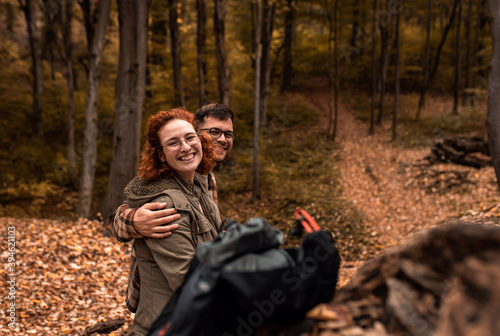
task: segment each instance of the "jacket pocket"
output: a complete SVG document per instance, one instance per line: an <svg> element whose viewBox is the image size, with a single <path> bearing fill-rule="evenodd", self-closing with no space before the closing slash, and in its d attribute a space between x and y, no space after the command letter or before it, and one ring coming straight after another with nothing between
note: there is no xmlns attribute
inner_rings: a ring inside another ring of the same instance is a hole
<svg viewBox="0 0 500 336"><path fill-rule="evenodd" d="M197 234L198 236L203 235L207 233L212 229L213 229L213 226L208 219L204 217L201 217L197 219Z"/></svg>

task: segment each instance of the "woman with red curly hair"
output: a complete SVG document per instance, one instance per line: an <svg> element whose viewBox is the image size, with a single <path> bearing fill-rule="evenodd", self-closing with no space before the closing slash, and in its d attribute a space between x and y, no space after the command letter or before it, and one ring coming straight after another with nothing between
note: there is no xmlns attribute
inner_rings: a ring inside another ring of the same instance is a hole
<svg viewBox="0 0 500 336"><path fill-rule="evenodd" d="M134 243L141 280L140 285L140 298L134 321L134 331L136 335L146 335L154 321L159 315L173 293L182 283L195 253L196 247L204 242L213 241L221 227L221 220L219 211L208 188L206 176L215 164L214 154L211 147L212 141L197 133L193 125L193 115L182 108L177 108L160 112L150 118L148 125L148 138L143 150L137 177L126 186L125 193L130 207L139 207L146 203L155 202L166 202L166 208L175 208L181 217L171 223L180 226L167 238L153 238L135 239Z"/></svg>

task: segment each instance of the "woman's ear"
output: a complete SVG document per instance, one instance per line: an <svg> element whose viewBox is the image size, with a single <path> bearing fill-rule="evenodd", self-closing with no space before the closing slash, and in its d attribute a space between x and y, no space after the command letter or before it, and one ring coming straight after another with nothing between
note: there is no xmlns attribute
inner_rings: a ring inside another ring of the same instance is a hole
<svg viewBox="0 0 500 336"><path fill-rule="evenodd" d="M161 150L158 154L159 158L161 162L166 162L166 159L164 154Z"/></svg>

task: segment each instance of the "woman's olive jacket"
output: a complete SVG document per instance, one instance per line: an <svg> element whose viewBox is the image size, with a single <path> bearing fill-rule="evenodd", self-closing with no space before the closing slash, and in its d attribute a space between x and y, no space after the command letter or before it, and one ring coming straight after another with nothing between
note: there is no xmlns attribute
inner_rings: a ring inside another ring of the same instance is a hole
<svg viewBox="0 0 500 336"><path fill-rule="evenodd" d="M169 237L161 239L152 238L136 239L134 242L141 281L141 295L134 321L134 330L137 335L146 334L154 321L158 317L175 290L181 285L188 270L196 249L200 244L214 240L221 226L221 220L218 208L214 202L212 194L208 189L207 177L196 173L194 183L189 183L176 176L152 182L148 182L138 177L134 178L126 187L125 193L130 207L139 207L146 203L157 202L166 202L166 208L175 208L182 217L171 223L180 225Z"/></svg>

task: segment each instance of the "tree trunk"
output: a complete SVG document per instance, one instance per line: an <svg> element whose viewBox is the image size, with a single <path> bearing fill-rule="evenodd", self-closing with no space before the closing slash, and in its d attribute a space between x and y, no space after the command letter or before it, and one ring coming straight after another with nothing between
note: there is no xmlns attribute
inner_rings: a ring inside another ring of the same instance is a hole
<svg viewBox="0 0 500 336"><path fill-rule="evenodd" d="M328 69L329 77L328 75L329 83L329 111L328 126L326 134L327 134L327 139L333 139L333 130L334 116L333 118L334 110L334 100L334 83L333 54L334 24L334 20L330 6L330 0L325 0L324 3L327 16L329 30L328 31Z"/></svg>
<svg viewBox="0 0 500 336"><path fill-rule="evenodd" d="M113 214L116 209L123 201L123 191L128 182L136 175L140 156L140 140L142 120L142 114L145 86L146 65L148 32L148 14L151 2L150 0L137 1L123 0L118 0L118 5L120 28L120 46L117 77L116 82L116 93L115 118L113 140L113 150L108 190L102 208L102 218L107 218Z"/></svg>
<svg viewBox="0 0 500 336"><path fill-rule="evenodd" d="M56 71L54 51L56 49L57 39L56 27L57 21L57 15L61 16L61 12L57 6L53 1L49 0L43 0L43 5L45 22L45 26L42 30L44 38L44 50L41 55L46 55L46 52L48 52L48 58L50 66L51 72L51 79L55 81L55 73Z"/></svg>
<svg viewBox="0 0 500 336"><path fill-rule="evenodd" d="M352 47L354 48L358 48L357 43L357 36L359 32L360 28L359 27L359 23L360 5L359 0L353 0L352 5L353 10L352 14L353 19L351 40L350 42ZM358 54L353 54L356 55Z"/></svg>
<svg viewBox="0 0 500 336"><path fill-rule="evenodd" d="M483 64L485 60L485 53L484 51L486 47L484 43L482 38L479 38L477 57L477 78L480 83L480 85L487 82L486 78L488 71L488 65ZM482 11L479 7L479 34L484 28L490 24L490 16L487 9ZM489 7L484 3L488 0L480 0L480 7Z"/></svg>
<svg viewBox="0 0 500 336"><path fill-rule="evenodd" d="M431 32L432 12L432 0L428 0L428 15L426 25L426 33L425 54L423 66L423 84L424 86L429 80L430 56L430 36ZM425 103L425 96L423 96L420 101L419 106L417 111L416 120L420 119L421 110ZM424 89L422 85L422 90Z"/></svg>
<svg viewBox="0 0 500 336"><path fill-rule="evenodd" d="M334 48L335 75L334 92L334 125L332 137L334 141L337 133L338 115L338 102L339 80L339 72L338 49L338 26L342 24L338 23L339 19L338 10L339 0L335 0L334 9L334 37L335 41Z"/></svg>
<svg viewBox="0 0 500 336"><path fill-rule="evenodd" d="M274 17L276 6L276 2L272 1L271 5L268 0L263 0L262 29L262 48L260 84L260 118L259 118L261 126L265 126L267 117L267 108L270 80L270 55L274 22Z"/></svg>
<svg viewBox="0 0 500 336"><path fill-rule="evenodd" d="M380 70L380 90L379 113L377 119L377 124L381 126L382 118L385 106L386 83L387 79L387 72L389 60L389 53L388 49L389 43L389 27L384 27L384 22L379 22L380 33L381 37L381 56L380 63L381 61ZM385 12L387 8L386 3L382 0L381 1L381 11Z"/></svg>
<svg viewBox="0 0 500 336"><path fill-rule="evenodd" d="M260 124L259 119L260 113L259 109L260 105L260 77L261 73L260 64L260 43L259 43L261 32L261 25L262 17L261 4L260 0L256 0L256 21L254 37L255 63L254 104L254 123L253 146L253 177L252 200L255 203L258 199L260 194L259 185L259 167L258 160L259 148L258 144L259 136L259 128Z"/></svg>
<svg viewBox="0 0 500 336"><path fill-rule="evenodd" d="M100 76L100 62L104 43L111 2L111 0L101 0L99 4L98 15L98 21L96 35L91 46L91 51L89 57L89 72L85 111L84 148L82 174L80 182L79 199L77 214L82 217L89 217L91 213L92 200L95 174L95 168L97 156L97 106L99 90Z"/></svg>
<svg viewBox="0 0 500 336"><path fill-rule="evenodd" d="M431 72L422 86L422 89L419 102L417 114L417 120L419 119L420 113L425 101L425 96L436 73L439 65L439 61L443 47L450 29L453 23L458 3L458 0L455 0L451 15L450 16L449 21L445 28L439 45L437 49L436 53Z"/></svg>
<svg viewBox="0 0 500 336"><path fill-rule="evenodd" d="M76 2L80 5L83 15L84 24L86 35L88 51L90 54L92 46L92 42L94 38L95 30L95 24L97 20L97 10L93 10L91 0L80 0Z"/></svg>
<svg viewBox="0 0 500 336"><path fill-rule="evenodd" d="M472 87L474 87L475 88L478 82L479 73L478 68L480 63L480 59L479 54L481 46L480 38L481 24L481 9L483 0L478 0L477 3L477 11L476 9L477 14L475 31L475 35L474 58L474 64L473 68L475 69L473 73L472 80Z"/></svg>
<svg viewBox="0 0 500 336"><path fill-rule="evenodd" d="M174 104L177 106L185 106L184 90L183 85L183 80L181 68L181 56L180 33L178 21L178 10L180 10L181 4L179 0L169 0L169 7L170 5L169 14L169 23L171 35L171 46L172 64L173 70L174 92Z"/></svg>
<svg viewBox="0 0 500 336"><path fill-rule="evenodd" d="M469 3L466 23L466 55L465 60L466 58L465 73L465 91L462 104L464 106L469 105L473 106L473 96L470 91L470 76L471 68L470 64L471 64L470 60L471 44L472 20L472 16L474 4L473 1L475 0L469 0Z"/></svg>
<svg viewBox="0 0 500 336"><path fill-rule="evenodd" d="M461 38L460 34L461 30L462 12L462 4L461 0L458 0L458 14L456 34L456 55L455 62L456 60L455 73L454 101L453 115L458 115L458 109L460 92L461 70Z"/></svg>
<svg viewBox="0 0 500 336"><path fill-rule="evenodd" d="M489 5L491 13L491 18L490 27L492 39L493 52L492 52L490 73L489 80L487 125L488 141L489 143L491 156L497 179L497 183L500 188L500 3L496 0L489 0Z"/></svg>
<svg viewBox="0 0 500 336"><path fill-rule="evenodd" d="M288 90L292 88L293 74L293 56L292 52L294 35L295 5L296 0L287 0L287 10L285 18L284 48L283 68L282 79L281 91L283 92Z"/></svg>
<svg viewBox="0 0 500 336"><path fill-rule="evenodd" d="M376 20L372 20L372 28L373 32L372 43L372 97L371 101L370 122L370 130L369 132L372 136L374 133L375 109L376 104L375 100L377 85L376 57ZM376 16L378 5L377 0L373 0L373 15Z"/></svg>
<svg viewBox="0 0 500 336"><path fill-rule="evenodd" d="M76 155L75 146L75 113L74 90L74 76L72 58L72 32L71 28L72 22L72 12L74 0L66 0L64 11L63 31L64 49L65 51L67 79L68 110L67 118L68 122L68 149L67 158L72 183L76 179L77 173Z"/></svg>
<svg viewBox="0 0 500 336"><path fill-rule="evenodd" d="M6 2L4 5L5 5L6 15L6 25L7 31L9 34L9 39L13 40L14 34L14 27L16 24L16 12L13 3Z"/></svg>
<svg viewBox="0 0 500 336"><path fill-rule="evenodd" d="M159 66L163 66L164 64L163 54L167 47L167 3L160 1L152 3L151 12L151 42L150 63Z"/></svg>
<svg viewBox="0 0 500 336"><path fill-rule="evenodd" d="M329 90L329 117L327 130L326 134L328 139L334 139L334 93L335 89L334 66L334 53L333 48L334 38L336 38L336 12L332 14L331 4L329 0L324 0L324 5L328 22L329 35L328 40L328 56ZM333 11L336 11L337 0L335 2L335 7Z"/></svg>
<svg viewBox="0 0 500 336"><path fill-rule="evenodd" d="M42 104L43 82L43 71L40 47L40 42L37 24L37 4L31 0L26 0L24 4L19 0L20 5L25 15L29 40L32 63L33 83L33 101L31 117L33 134L35 134L44 143L44 135L42 119Z"/></svg>
<svg viewBox="0 0 500 336"><path fill-rule="evenodd" d="M225 48L225 6L223 0L214 0L214 33L216 40L216 55L218 70L218 85L221 103L230 106L231 97L230 86L230 73L229 66L227 62L227 56Z"/></svg>
<svg viewBox="0 0 500 336"><path fill-rule="evenodd" d="M393 115L392 136L392 141L397 140L397 128L398 110L400 87L400 77L401 55L401 40L400 31L401 11L399 11L397 15L396 22L395 36L396 44L396 53L395 76L395 87L394 104Z"/></svg>
<svg viewBox="0 0 500 336"><path fill-rule="evenodd" d="M206 9L205 0L196 0L197 16L197 64L198 70L199 92L199 96L200 106L205 106L208 102L207 98L206 85L206 19Z"/></svg>

